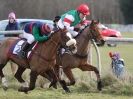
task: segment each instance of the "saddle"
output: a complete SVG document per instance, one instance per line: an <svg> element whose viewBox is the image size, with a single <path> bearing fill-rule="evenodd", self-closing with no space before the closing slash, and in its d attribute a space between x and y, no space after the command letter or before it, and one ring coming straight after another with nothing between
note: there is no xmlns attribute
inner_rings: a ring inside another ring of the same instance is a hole
<svg viewBox="0 0 133 99"><path fill-rule="evenodd" d="M23 46L23 45L26 40L24 39L20 39L16 40L16 41L13 45L10 52L13 54L18 55L18 54ZM31 54L33 49L34 50L36 48L37 44L36 40L35 42L34 42L28 47L27 52L27 57L28 59Z"/></svg>

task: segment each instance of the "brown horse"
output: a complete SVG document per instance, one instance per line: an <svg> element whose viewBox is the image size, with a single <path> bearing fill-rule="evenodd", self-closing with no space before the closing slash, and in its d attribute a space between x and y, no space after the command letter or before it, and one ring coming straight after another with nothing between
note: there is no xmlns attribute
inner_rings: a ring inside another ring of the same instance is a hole
<svg viewBox="0 0 133 99"><path fill-rule="evenodd" d="M82 70L83 71L94 71L96 75L97 79L97 86L98 90L101 90L102 88L100 76L99 71L97 68L87 63L88 56L87 58L90 48L91 40L93 39L97 41L100 41L102 38L100 34L100 29L99 31L98 24L99 22L92 21L90 25L86 26L75 39L76 39L77 43L77 53L72 55L69 53L65 53L62 55L58 55L57 60L57 70L59 70L59 66L62 66L63 70L65 74L68 78L70 81L71 82L67 82L67 84L68 86L73 85L75 84L75 80L73 75L71 69L76 68L78 68Z"/></svg>
<svg viewBox="0 0 133 99"><path fill-rule="evenodd" d="M57 57L57 60L56 69L55 69L58 74L59 72L59 66L61 65L63 68L63 70L66 75L70 81L70 82L67 83L68 86L73 85L75 84L75 80L72 73L71 69L76 68L78 68L82 70L83 71L94 71L97 77L97 86L98 90L102 90L100 89L102 88L100 76L99 72L97 68L87 63L87 58L90 48L90 43L92 39L93 39L97 41L101 40L102 38L100 34L100 31L98 27L98 22L92 21L90 25L87 25L84 29L80 31L79 35L75 38L77 42L77 53L72 55L67 53L65 53L62 55L59 54ZM26 70L19 67L17 71L15 76L18 81L23 78L21 76L22 74L22 73ZM52 77L49 70L48 72L47 70L47 74L46 72L45 77L51 81L52 81ZM54 84L49 85L51 86ZM55 84L54 86L56 86Z"/></svg>
<svg viewBox="0 0 133 99"><path fill-rule="evenodd" d="M0 47L0 75L3 79L4 77L4 75L2 71L3 67L6 65L9 60L11 60L17 64L22 70L22 71L26 69L26 68L30 68L31 69L30 76L30 82L29 86L25 87L20 87L19 91L26 92L27 92L34 89L35 87L35 83L38 75L46 76L45 75L46 72L47 74L47 71L51 71L51 75L53 75L52 83L56 83L58 79L53 69L56 63L56 56L57 50L60 44L61 45L70 46L75 44L74 40L70 38L67 34L67 32L64 28L64 30L60 30L55 33L52 34L50 38L47 42L44 42L38 43L38 48L33 51L33 54L30 60L19 58L18 56L11 53L9 56L9 54L11 46L13 45L16 40L16 38L10 38L4 41L3 42ZM64 81L59 81L61 85L66 92L70 91L69 90L65 85ZM21 79L22 82L25 82L23 81L25 80ZM6 79L2 80L4 82L5 80Z"/></svg>
<svg viewBox="0 0 133 99"><path fill-rule="evenodd" d="M89 50L90 46L89 45L91 41L91 39L95 39L97 41L101 39L102 39L102 38L99 31L97 24L99 23L92 21L92 23L90 25L86 26L86 28L82 30L80 34L76 37L76 41L79 43L77 45L78 49L77 53L73 55L71 55L67 53L63 54L60 58L60 56L57 57L57 62L58 64L56 65L58 69L56 70L60 69L58 67L59 65L63 65L63 68L64 72L70 81L70 82L67 83L67 85L73 85L75 84L75 80L72 73L71 69L74 68L78 68L84 71L94 71L97 77L98 84L97 85L98 89L101 90L101 81L99 72L97 68L87 63L87 57ZM16 79L20 82L24 82L24 81L21 76L22 74L25 70L25 68L23 68L19 67L15 75ZM47 71L45 75L45 77L49 79L51 82L52 80L51 76L52 78L50 71ZM52 85L51 83L50 87Z"/></svg>

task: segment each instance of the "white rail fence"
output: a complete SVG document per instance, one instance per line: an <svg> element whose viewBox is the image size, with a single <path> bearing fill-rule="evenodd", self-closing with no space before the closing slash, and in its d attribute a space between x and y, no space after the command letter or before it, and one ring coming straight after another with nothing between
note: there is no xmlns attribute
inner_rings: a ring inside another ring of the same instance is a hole
<svg viewBox="0 0 133 99"><path fill-rule="evenodd" d="M109 43L118 44L133 44L133 38L119 38L109 37L105 37L104 39L107 44Z"/></svg>
<svg viewBox="0 0 133 99"><path fill-rule="evenodd" d="M109 37L105 37L104 39L107 44L111 43L118 44L133 44L133 38L119 38ZM101 61L100 52L95 42L93 40L92 43L95 48L97 56L97 66L100 72L101 75ZM21 34L25 31L21 30L15 30L13 31L0 31L0 35L9 34ZM91 56L92 56L92 55L91 54ZM90 56L90 58L91 58L91 57Z"/></svg>
<svg viewBox="0 0 133 99"><path fill-rule="evenodd" d="M21 34L25 31L21 30L13 30L11 31L0 31L0 35L9 34Z"/></svg>

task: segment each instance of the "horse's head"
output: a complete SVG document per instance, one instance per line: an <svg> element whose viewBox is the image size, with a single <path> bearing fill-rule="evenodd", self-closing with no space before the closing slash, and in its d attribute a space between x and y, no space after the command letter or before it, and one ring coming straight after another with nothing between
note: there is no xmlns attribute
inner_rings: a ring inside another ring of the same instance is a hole
<svg viewBox="0 0 133 99"><path fill-rule="evenodd" d="M89 26L85 28L85 32L89 33L88 34L89 39L94 39L95 41L99 41L103 39L101 35L99 25L99 21L96 21L92 20L90 24L91 25L87 25Z"/></svg>
<svg viewBox="0 0 133 99"><path fill-rule="evenodd" d="M74 53L78 52L77 51L76 42L76 40L72 38L70 33L68 32L66 28L62 29L60 29L55 33L58 34L58 38L55 39L58 39L61 46L65 48L67 47Z"/></svg>

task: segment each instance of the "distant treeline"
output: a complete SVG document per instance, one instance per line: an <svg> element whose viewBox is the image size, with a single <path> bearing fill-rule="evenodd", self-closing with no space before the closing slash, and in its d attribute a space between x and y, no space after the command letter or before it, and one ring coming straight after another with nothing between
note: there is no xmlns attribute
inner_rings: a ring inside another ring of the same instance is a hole
<svg viewBox="0 0 133 99"><path fill-rule="evenodd" d="M133 0L0 0L0 20L6 19L8 15L9 12L14 11L16 14L18 18L34 18L49 19L53 19L55 15L60 15L68 10L75 9L79 4L83 3L87 3L89 6L91 11L91 15L87 18L90 19L98 19L103 23L125 23L132 22L133 24L133 18L131 19L128 18L129 14L130 16L131 12L133 12L133 9L131 9L132 11L127 12L126 11L128 7L128 5L125 3L129 2L130 6L129 7L132 8ZM127 17L126 18L126 19L123 18Z"/></svg>

